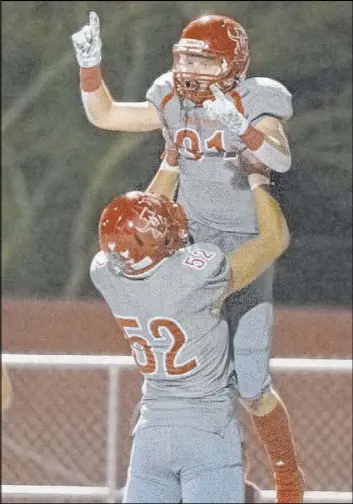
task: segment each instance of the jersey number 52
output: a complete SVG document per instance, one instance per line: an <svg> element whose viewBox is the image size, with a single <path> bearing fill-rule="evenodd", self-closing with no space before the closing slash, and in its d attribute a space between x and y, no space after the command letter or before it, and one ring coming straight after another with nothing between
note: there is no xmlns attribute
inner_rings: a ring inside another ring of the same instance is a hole
<svg viewBox="0 0 353 504"><path fill-rule="evenodd" d="M172 341L172 346L163 352L163 365L164 371L168 376L184 375L197 367L198 363L197 358L191 359L183 363L175 364L178 354L187 342L187 335L176 321L168 318L153 318L148 321L147 330L154 340L162 338L167 334ZM128 318L115 316L116 320L123 330L125 337L128 341L132 350L132 354L142 374L154 374L158 369L158 362L156 354L148 340L143 335L135 333L142 331L142 327L138 319L134 317ZM142 357L141 353L145 354Z"/></svg>

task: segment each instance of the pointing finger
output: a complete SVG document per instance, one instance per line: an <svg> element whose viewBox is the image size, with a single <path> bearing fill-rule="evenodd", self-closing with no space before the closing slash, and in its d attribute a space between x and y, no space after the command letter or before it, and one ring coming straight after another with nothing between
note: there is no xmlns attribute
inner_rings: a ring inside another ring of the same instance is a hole
<svg viewBox="0 0 353 504"><path fill-rule="evenodd" d="M90 10L89 14L90 26L93 40L97 41L100 37L100 22L99 17L96 12Z"/></svg>
<svg viewBox="0 0 353 504"><path fill-rule="evenodd" d="M210 87L210 88L212 92L216 98L222 101L225 101L226 99L224 94L223 93L216 85L212 84Z"/></svg>

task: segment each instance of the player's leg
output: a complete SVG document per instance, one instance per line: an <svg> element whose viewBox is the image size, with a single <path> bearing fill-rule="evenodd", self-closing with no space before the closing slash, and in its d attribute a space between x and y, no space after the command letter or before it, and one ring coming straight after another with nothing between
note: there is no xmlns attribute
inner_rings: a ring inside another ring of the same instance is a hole
<svg viewBox="0 0 353 504"><path fill-rule="evenodd" d="M282 400L271 386L269 390L257 399L245 399L244 404L252 418L253 423L258 434L263 443L268 455L274 475L276 490L276 503L299 503L303 502L304 490L304 479L303 474L299 466L288 413Z"/></svg>
<svg viewBox="0 0 353 504"><path fill-rule="evenodd" d="M179 479L171 467L171 461L173 457L171 444L170 429L166 427L149 427L138 430L134 437L127 480L124 493L123 503L176 503L180 501L181 497L181 491Z"/></svg>
<svg viewBox="0 0 353 504"><path fill-rule="evenodd" d="M235 419L232 419L222 435L197 429L183 429L184 438L180 439L180 445L185 448L182 456L180 473L183 503L244 503L244 488L240 437Z"/></svg>
<svg viewBox="0 0 353 504"><path fill-rule="evenodd" d="M271 381L269 370L269 362L271 347L271 337L273 322L272 287L273 270L269 269L253 283L228 297L223 306L223 312L228 321L232 342L234 362L239 392L242 398L256 398L269 388Z"/></svg>
<svg viewBox="0 0 353 504"><path fill-rule="evenodd" d="M287 411L282 401L271 385L271 379L269 371L269 365L272 323L273 318L272 297L272 287L273 269L267 271L254 283L228 299L225 308L234 335L233 346L235 367L240 395L245 406L251 415L256 430L265 447L270 460L274 475L277 494L277 502L281 503L302 502L303 496L303 479L298 464L295 447Z"/></svg>
<svg viewBox="0 0 353 504"><path fill-rule="evenodd" d="M245 502L247 504L258 502L260 502L260 498L261 494L259 487L254 484L248 477L248 474L250 470L250 466L248 458L247 444L243 439L242 441L243 463L244 480L244 484Z"/></svg>
<svg viewBox="0 0 353 504"><path fill-rule="evenodd" d="M220 467L197 473L185 481L183 488L183 503L236 503L240 504L245 503L244 491L243 474L241 464L227 467Z"/></svg>

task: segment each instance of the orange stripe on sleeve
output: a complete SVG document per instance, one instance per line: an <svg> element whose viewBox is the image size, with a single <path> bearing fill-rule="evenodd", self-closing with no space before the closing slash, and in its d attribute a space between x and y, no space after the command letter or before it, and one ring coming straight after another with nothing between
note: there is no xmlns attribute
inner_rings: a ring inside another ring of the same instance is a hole
<svg viewBox="0 0 353 504"><path fill-rule="evenodd" d="M171 92L164 97L161 104L161 108L163 111L165 107L169 101L173 98L174 94L174 87Z"/></svg>
<svg viewBox="0 0 353 504"><path fill-rule="evenodd" d="M244 115L244 108L241 99L240 94L235 91L231 91L229 95L233 98L234 104L237 109L240 113Z"/></svg>

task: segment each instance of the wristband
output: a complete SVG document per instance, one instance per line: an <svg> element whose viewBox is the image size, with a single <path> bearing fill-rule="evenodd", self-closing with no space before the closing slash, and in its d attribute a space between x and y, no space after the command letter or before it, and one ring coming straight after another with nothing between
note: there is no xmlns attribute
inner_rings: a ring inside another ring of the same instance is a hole
<svg viewBox="0 0 353 504"><path fill-rule="evenodd" d="M88 68L80 67L80 87L81 91L86 92L93 92L99 89L102 83L102 77L101 72L100 65L96 65L96 66Z"/></svg>
<svg viewBox="0 0 353 504"><path fill-rule="evenodd" d="M258 160L271 169L277 172L282 173L286 172L291 167L291 155L284 154L267 141L264 133L251 126L249 126L245 133L241 135L241 139Z"/></svg>

